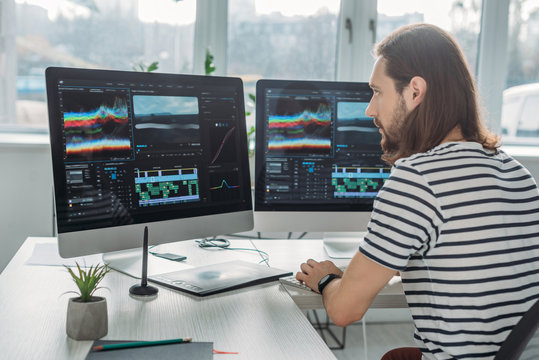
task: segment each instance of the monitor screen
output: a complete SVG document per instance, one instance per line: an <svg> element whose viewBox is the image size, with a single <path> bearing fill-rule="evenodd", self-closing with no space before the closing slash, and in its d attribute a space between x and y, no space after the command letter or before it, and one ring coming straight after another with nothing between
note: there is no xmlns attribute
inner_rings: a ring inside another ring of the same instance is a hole
<svg viewBox="0 0 539 360"><path fill-rule="evenodd" d="M380 144L381 136L372 119L364 114L373 93L367 83L277 80L260 80L257 84L255 198L255 229L271 231L365 231L375 197L390 173L390 167L381 160L382 151Z"/></svg>
<svg viewBox="0 0 539 360"><path fill-rule="evenodd" d="M237 78L64 68L47 68L46 75L57 229L60 255L68 257L141 247L144 225L149 227L150 243L161 243L248 230L252 228L252 205L248 161L242 80Z"/></svg>

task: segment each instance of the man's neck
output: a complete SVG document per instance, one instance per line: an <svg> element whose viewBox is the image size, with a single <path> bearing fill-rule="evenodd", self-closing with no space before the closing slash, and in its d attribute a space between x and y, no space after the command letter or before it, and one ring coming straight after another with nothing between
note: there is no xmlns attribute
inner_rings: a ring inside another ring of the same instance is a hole
<svg viewBox="0 0 539 360"><path fill-rule="evenodd" d="M451 130L441 142L441 144L444 143L451 142L466 141L463 136L462 133L460 126L456 126Z"/></svg>

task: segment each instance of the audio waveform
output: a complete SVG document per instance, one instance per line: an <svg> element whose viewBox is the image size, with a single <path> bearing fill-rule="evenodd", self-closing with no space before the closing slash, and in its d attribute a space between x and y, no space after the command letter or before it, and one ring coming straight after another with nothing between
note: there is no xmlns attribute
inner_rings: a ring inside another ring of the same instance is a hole
<svg viewBox="0 0 539 360"><path fill-rule="evenodd" d="M127 104L121 99L117 99L117 101L112 108L102 105L98 108L94 110L86 112L64 112L64 125L65 129L78 127L89 128L102 126L102 124L112 121L119 124L126 124L128 121L128 115Z"/></svg>
<svg viewBox="0 0 539 360"><path fill-rule="evenodd" d="M89 153L102 152L106 150L109 151L121 151L130 150L131 148L130 139L105 139L87 140L83 139L73 138L71 142L66 143L66 155L84 155Z"/></svg>
<svg viewBox="0 0 539 360"><path fill-rule="evenodd" d="M282 151L291 150L331 150L331 141L328 139L311 139L301 138L299 139L281 140L277 140L269 141L268 146L268 150L284 150Z"/></svg>
<svg viewBox="0 0 539 360"><path fill-rule="evenodd" d="M63 115L64 119L64 132L66 140L66 155L71 161L78 157L94 157L97 155L105 156L105 154L114 158L124 158L128 157L131 149L131 140L129 134L129 119L127 103L125 99L120 97L116 97L112 106L108 106L104 103L87 111L65 111Z"/></svg>
<svg viewBox="0 0 539 360"><path fill-rule="evenodd" d="M316 110L310 110L314 107L307 108L293 114L270 114L268 118L268 150L279 152L313 152L323 154L328 154L331 150L331 136L332 114L329 104L324 102L318 104Z"/></svg>
<svg viewBox="0 0 539 360"><path fill-rule="evenodd" d="M327 117L326 118L327 114L321 114L313 113L307 111L303 112L304 113L289 116L289 115L282 116L278 115L273 115L269 117L269 129L280 128L284 128L291 131L296 130L301 130L310 125L327 126L331 125L331 116Z"/></svg>

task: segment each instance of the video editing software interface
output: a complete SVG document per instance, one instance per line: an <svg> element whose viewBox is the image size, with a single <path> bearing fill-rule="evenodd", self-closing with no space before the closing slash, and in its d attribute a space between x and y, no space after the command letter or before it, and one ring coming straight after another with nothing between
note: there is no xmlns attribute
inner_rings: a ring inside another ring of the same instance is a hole
<svg viewBox="0 0 539 360"><path fill-rule="evenodd" d="M66 191L57 198L59 232L96 228L209 214L219 212L228 207L230 211L250 209L249 183L248 172L242 159L242 135L245 131L242 82L221 84L217 80L212 83L191 82L172 77L168 83L162 75L154 81L140 81L138 77L115 79L112 74L108 80L90 80L91 76L81 79L73 78L57 79L57 113L50 133L61 134L63 152L61 161L63 168L61 172L55 170L56 186Z"/></svg>
<svg viewBox="0 0 539 360"><path fill-rule="evenodd" d="M332 210L361 210L368 209L390 173L390 168L381 159L382 152L380 144L381 136L372 119L364 115L372 95L371 89L364 83L266 81L259 83L258 101L263 100L257 114L257 149L261 151L257 155L257 184L255 210L315 211Z"/></svg>

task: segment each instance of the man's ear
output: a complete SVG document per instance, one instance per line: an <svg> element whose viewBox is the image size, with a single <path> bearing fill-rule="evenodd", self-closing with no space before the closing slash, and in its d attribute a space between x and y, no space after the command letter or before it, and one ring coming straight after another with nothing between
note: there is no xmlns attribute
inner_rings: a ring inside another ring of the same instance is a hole
<svg viewBox="0 0 539 360"><path fill-rule="evenodd" d="M425 96L427 89L427 84L424 78L416 76L411 79L409 84L406 89L407 91L406 102L410 111L422 102Z"/></svg>

